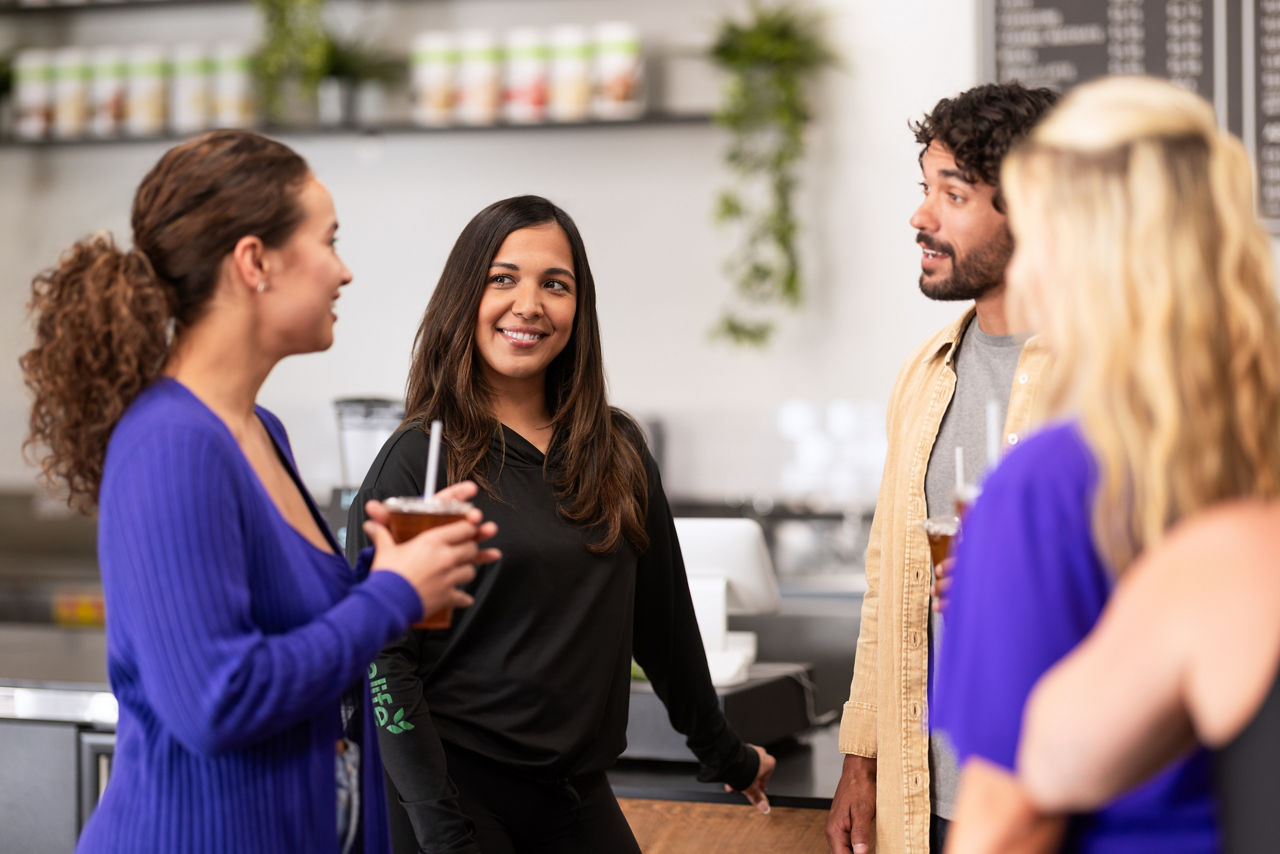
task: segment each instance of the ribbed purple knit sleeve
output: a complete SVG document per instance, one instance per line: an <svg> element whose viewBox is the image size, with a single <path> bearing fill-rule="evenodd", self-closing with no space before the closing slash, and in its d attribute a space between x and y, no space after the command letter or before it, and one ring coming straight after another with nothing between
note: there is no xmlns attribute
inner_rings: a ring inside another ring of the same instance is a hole
<svg viewBox="0 0 1280 854"><path fill-rule="evenodd" d="M314 714L317 704L331 702L362 673L384 644L404 631L421 613L421 603L409 583L393 572L376 572L315 617L301 601L293 614L289 595L270 597L275 614L254 613L249 573L256 544L246 541L246 513L275 511L251 493L258 488L233 446L199 426L179 424L148 433L144 442L113 448L115 475L104 486L100 549L105 582L113 588L108 617L124 633L149 699L175 736L192 751L210 755L256 743ZM265 634L258 626L274 623L293 627L279 633ZM280 573L284 585L290 574Z"/></svg>

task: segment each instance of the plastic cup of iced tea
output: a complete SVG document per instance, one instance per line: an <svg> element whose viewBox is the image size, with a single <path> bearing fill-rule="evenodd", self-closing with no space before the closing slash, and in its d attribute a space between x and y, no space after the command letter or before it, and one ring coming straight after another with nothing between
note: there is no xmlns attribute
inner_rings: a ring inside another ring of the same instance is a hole
<svg viewBox="0 0 1280 854"><path fill-rule="evenodd" d="M956 516L960 518L964 517L969 509L981 494L981 487L976 484L967 483L955 487L953 494Z"/></svg>
<svg viewBox="0 0 1280 854"><path fill-rule="evenodd" d="M958 517L954 515L941 515L927 518L922 524L929 543L932 562L935 567L945 559L950 552L954 538L958 532L960 523Z"/></svg>
<svg viewBox="0 0 1280 854"><path fill-rule="evenodd" d="M382 502L389 512L388 528L394 540L398 543L404 542L425 531L464 519L473 506L467 502L419 496L390 497ZM450 628L453 610L452 606L446 606L429 614L422 620L413 624L413 628L432 629L445 629Z"/></svg>

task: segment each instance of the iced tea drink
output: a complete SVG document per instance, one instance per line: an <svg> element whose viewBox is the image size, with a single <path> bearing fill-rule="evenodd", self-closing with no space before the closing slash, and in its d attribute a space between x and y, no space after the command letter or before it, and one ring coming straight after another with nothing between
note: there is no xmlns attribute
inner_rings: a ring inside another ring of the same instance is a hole
<svg viewBox="0 0 1280 854"><path fill-rule="evenodd" d="M923 522L923 527L929 543L932 562L935 567L945 559L950 552L953 540L959 529L959 517L951 515L930 517Z"/></svg>
<svg viewBox="0 0 1280 854"><path fill-rule="evenodd" d="M981 493L981 487L975 484L966 484L956 487L953 493L956 513L956 516L962 519Z"/></svg>
<svg viewBox="0 0 1280 854"><path fill-rule="evenodd" d="M427 530L464 519L473 506L467 502L442 500L417 496L387 498L383 503L390 513L388 528L394 540L399 544ZM428 615L422 620L413 624L413 628L434 629L446 629L450 627L453 610L451 606L446 606Z"/></svg>

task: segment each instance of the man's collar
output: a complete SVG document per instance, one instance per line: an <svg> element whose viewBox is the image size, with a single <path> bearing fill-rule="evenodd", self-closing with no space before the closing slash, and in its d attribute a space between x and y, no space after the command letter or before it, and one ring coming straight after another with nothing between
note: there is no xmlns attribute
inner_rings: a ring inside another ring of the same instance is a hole
<svg viewBox="0 0 1280 854"><path fill-rule="evenodd" d="M943 329L937 336L935 340L935 346L926 351L922 358L921 363L925 365L944 354L944 364L951 366L963 332L971 321L976 322L976 305L971 304L967 310L949 326ZM1043 347L1038 335L1032 335L1024 345L1024 349L1036 350Z"/></svg>
<svg viewBox="0 0 1280 854"><path fill-rule="evenodd" d="M925 353L922 359L922 364L927 364L937 358L945 350L944 363L949 366L953 361L956 348L964 330L976 314L976 306L971 304L964 314L939 333L936 339L936 346Z"/></svg>

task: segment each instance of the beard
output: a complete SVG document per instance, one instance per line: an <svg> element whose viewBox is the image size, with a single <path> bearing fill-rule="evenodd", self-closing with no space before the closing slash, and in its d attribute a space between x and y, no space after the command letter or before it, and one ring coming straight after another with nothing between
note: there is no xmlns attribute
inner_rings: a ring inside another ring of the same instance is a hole
<svg viewBox="0 0 1280 854"><path fill-rule="evenodd" d="M1012 235L1007 227L1002 227L989 242L971 251L963 259L958 259L953 247L935 240L924 233L917 233L917 241L931 251L945 253L951 260L951 275L945 279L930 282L924 272L920 275L919 286L922 293L930 299L941 301L965 301L977 299L991 292L1002 284L1013 249Z"/></svg>

